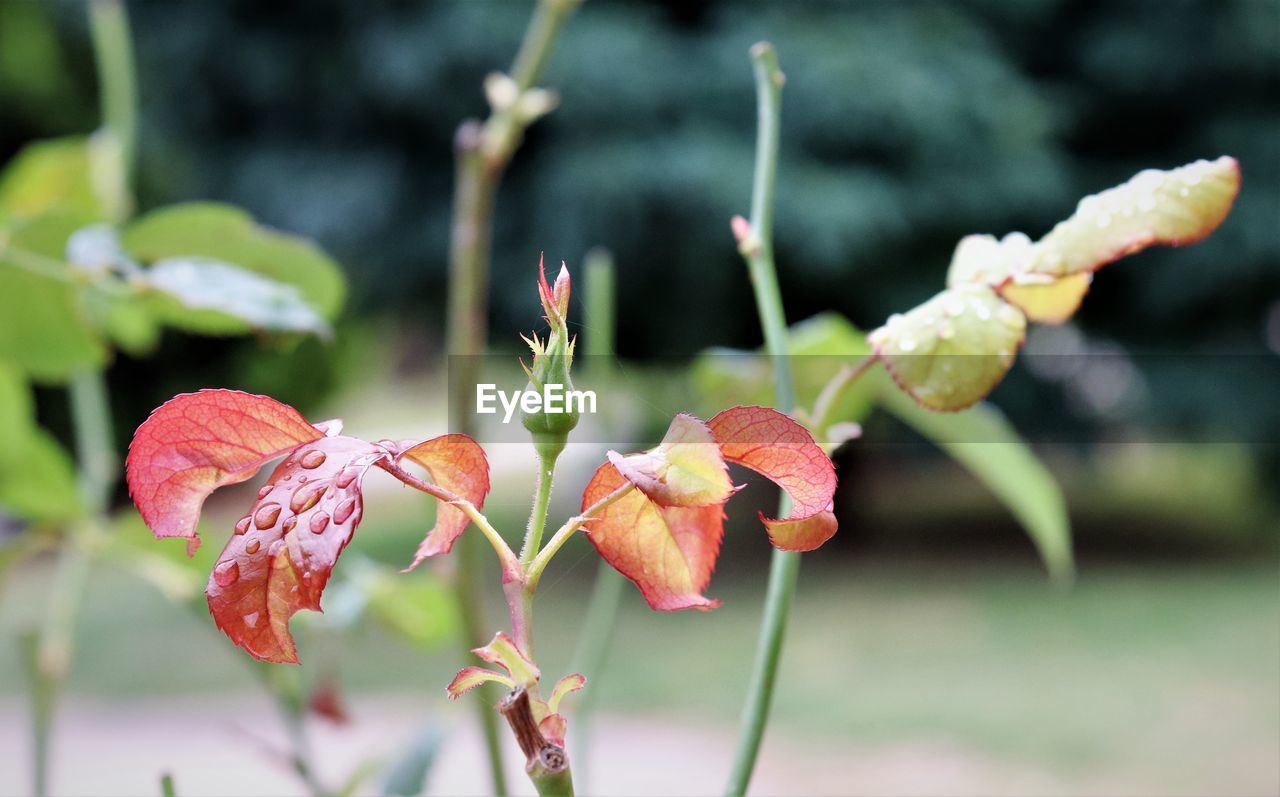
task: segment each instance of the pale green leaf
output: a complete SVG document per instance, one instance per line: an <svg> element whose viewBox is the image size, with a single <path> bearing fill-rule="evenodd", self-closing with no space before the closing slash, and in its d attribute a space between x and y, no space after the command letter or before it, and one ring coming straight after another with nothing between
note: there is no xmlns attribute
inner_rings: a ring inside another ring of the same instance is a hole
<svg viewBox="0 0 1280 797"><path fill-rule="evenodd" d="M126 227L123 237L126 252L144 264L179 258L189 260L207 259L238 267L279 283L294 286L303 301L327 321L333 320L342 306L345 294L344 278L337 264L312 242L258 225L246 212L231 206L213 203L189 203L150 212ZM212 332L211 314L192 314L191 322L197 332ZM243 331L244 322L224 316L227 334ZM183 324L183 316L169 317L170 323Z"/></svg>
<svg viewBox="0 0 1280 797"><path fill-rule="evenodd" d="M0 176L0 210L18 219L28 219L52 211L73 212L90 221L106 219L107 212L94 185L91 150L88 136L72 136L57 139L38 141L27 145L13 158Z"/></svg>
<svg viewBox="0 0 1280 797"><path fill-rule="evenodd" d="M949 411L964 409L985 397L999 382L1011 366L1024 339L1027 318L1018 310L1000 299L990 287L970 284L944 291L905 314L892 316L885 325L869 334L868 340L899 386L923 406L936 410Z"/></svg>
<svg viewBox="0 0 1280 797"><path fill-rule="evenodd" d="M62 520L76 515L80 505L74 466L71 458L54 437L36 423L35 410L29 387L21 373L13 366L0 362L0 442L0 511L30 521Z"/></svg>
<svg viewBox="0 0 1280 797"><path fill-rule="evenodd" d="M1030 536L1052 577L1059 582L1070 582L1074 569L1069 518L1062 492L1055 479L1000 411L990 404L983 403L957 413L936 413L920 407L884 382L880 400L887 410L941 448L983 482L1000 501L1005 504Z"/></svg>
<svg viewBox="0 0 1280 797"><path fill-rule="evenodd" d="M248 270L216 260L197 257L177 257L156 261L145 273L146 283L155 290L176 301L177 305L160 301L155 308L157 316L172 324L191 330L214 334L253 330L305 332L327 337L332 333L329 324L304 300L297 286L279 282Z"/></svg>
<svg viewBox="0 0 1280 797"><path fill-rule="evenodd" d="M7 232L7 240L0 240L0 359L13 363L37 381L60 382L76 370L88 367L99 367L107 361L108 351L96 331L80 290L64 260L65 246L70 235L86 223L83 215L54 212L21 222Z"/></svg>
<svg viewBox="0 0 1280 797"><path fill-rule="evenodd" d="M1082 199L1073 215L1059 224L1036 244L1034 255L1024 267L1029 274L1058 276L1093 270L1119 258L1153 245L1183 245L1202 239L1215 229L1227 215L1239 191L1240 181L1239 164L1232 158L1224 156L1212 161L1201 160L1169 171L1145 170L1122 185Z"/></svg>

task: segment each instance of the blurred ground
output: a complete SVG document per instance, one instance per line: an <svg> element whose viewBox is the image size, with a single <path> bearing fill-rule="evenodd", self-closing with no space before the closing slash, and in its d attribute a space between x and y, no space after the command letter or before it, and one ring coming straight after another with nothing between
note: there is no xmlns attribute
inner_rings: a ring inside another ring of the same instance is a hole
<svg viewBox="0 0 1280 797"><path fill-rule="evenodd" d="M1280 607L1275 562L1087 567L1072 593L1052 592L1036 573L979 561L908 565L878 560L821 568L814 562L805 575L757 794L1275 794L1280 787ZM139 582L108 571L94 578L84 616L81 650L57 751L56 788L60 794L132 794L152 792L160 771L173 770L183 794L297 792L289 775L252 740L283 740L274 712L248 679L240 656L205 623L195 623ZM599 690L601 735L591 769L599 793L714 793L720 788L753 643L759 586L721 578L711 589L726 605L710 614L656 615L629 599L608 670L588 687ZM443 701L442 688L456 663L446 654L424 656L370 634L338 653L318 642L303 645L304 665L340 671L351 692L355 724L344 729L319 728L318 752L326 771L344 774L367 756L384 757L404 745L414 726L432 722L450 740L430 781L432 794L474 793L483 783L466 707ZM539 609L541 662L545 671L558 674L572 641L589 570L585 561L558 582L553 572ZM14 654L0 655L0 794L24 793L26 719ZM12 585L2 612L6 634L42 601L45 574L34 568Z"/></svg>

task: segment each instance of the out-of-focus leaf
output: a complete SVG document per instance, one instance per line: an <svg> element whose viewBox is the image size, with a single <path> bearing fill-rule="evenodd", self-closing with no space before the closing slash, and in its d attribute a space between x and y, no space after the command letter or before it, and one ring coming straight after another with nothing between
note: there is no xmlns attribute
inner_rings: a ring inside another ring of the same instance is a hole
<svg viewBox="0 0 1280 797"><path fill-rule="evenodd" d="M838 313L823 313L792 325L789 331L789 346L793 376L799 406L811 407L825 385L842 365L852 364L871 352L864 334ZM770 358L764 352L714 348L700 353L692 365L690 376L704 409L711 413L735 405L770 405L773 394ZM854 421L863 419L872 407L872 393L860 384L845 391L831 416Z"/></svg>
<svg viewBox="0 0 1280 797"><path fill-rule="evenodd" d="M1052 577L1059 582L1069 582L1074 570L1069 518L1062 492L1055 479L998 409L984 402L957 413L937 413L918 406L883 379L879 379L882 406L946 452L983 482L1010 510L1030 536Z"/></svg>
<svg viewBox="0 0 1280 797"><path fill-rule="evenodd" d="M146 284L171 300L154 302L154 313L168 323L191 331L209 334L227 334L257 330L313 333L325 338L331 335L330 325L304 300L296 285L282 283L245 269L219 261L200 257L177 257L156 261L145 273Z"/></svg>
<svg viewBox="0 0 1280 797"><path fill-rule="evenodd" d="M417 797L425 791L427 778L434 763L442 742L442 735L430 724L417 733L412 743L390 767L382 784L381 793L385 797Z"/></svg>
<svg viewBox="0 0 1280 797"><path fill-rule="evenodd" d="M1034 255L1024 268L1028 273L1058 276L1094 270L1119 258L1153 245L1182 245L1199 241L1213 231L1225 219L1239 191L1241 170L1234 158L1223 156L1211 162L1203 160L1168 171L1146 169L1122 185L1082 199L1074 215L1060 223L1036 244Z"/></svg>
<svg viewBox="0 0 1280 797"><path fill-rule="evenodd" d="M126 252L145 264L172 259L216 261L253 272L276 282L296 287L302 300L327 321L332 321L342 306L345 294L344 278L337 264L313 243L257 224L247 213L235 207L213 203L188 203L154 211L139 218L125 229L123 236ZM193 331L207 333L216 330L209 314L191 314L190 326ZM180 313L167 317L168 322L182 327L186 323ZM238 320L235 327L224 331L230 333L244 330Z"/></svg>
<svg viewBox="0 0 1280 797"><path fill-rule="evenodd" d="M1005 302L987 285L967 284L946 290L904 314L892 316L885 325L869 334L868 340L898 385L922 405L934 410L950 411L961 410L981 400L997 385L1011 366L1018 350L1024 342L1026 319L1022 312Z"/></svg>
<svg viewBox="0 0 1280 797"><path fill-rule="evenodd" d="M95 187L89 138L84 136L70 136L62 138L34 142L23 148L0 175L0 209L19 219L29 219L51 211L71 212L90 221L106 219L107 212Z"/></svg>
<svg viewBox="0 0 1280 797"><path fill-rule="evenodd" d="M412 577L388 570L379 572L368 586L367 603L369 615L381 625L404 642L425 649L433 649L454 638L458 627L458 613L452 590L439 579Z"/></svg>
<svg viewBox="0 0 1280 797"><path fill-rule="evenodd" d="M50 521L70 518L78 513L80 505L74 466L71 458L53 436L36 424L34 404L26 381L16 368L0 361L0 485L0 508L11 515L31 521Z"/></svg>
<svg viewBox="0 0 1280 797"><path fill-rule="evenodd" d="M44 382L61 382L77 369L102 366L109 353L92 326L92 320L64 258L67 239L87 221L83 215L51 212L18 224L6 232L0 230L0 359L14 363L33 379Z"/></svg>

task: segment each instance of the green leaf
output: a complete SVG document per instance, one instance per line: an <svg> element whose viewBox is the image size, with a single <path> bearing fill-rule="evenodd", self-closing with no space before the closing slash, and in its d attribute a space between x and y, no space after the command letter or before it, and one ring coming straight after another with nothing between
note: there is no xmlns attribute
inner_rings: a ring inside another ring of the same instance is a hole
<svg viewBox="0 0 1280 797"><path fill-rule="evenodd" d="M1054 581L1066 583L1072 579L1074 568L1069 517L1061 490L1053 476L997 408L985 402L956 413L935 413L916 405L884 380L880 380L880 402L884 408L941 448L983 482L1010 510L1030 536Z"/></svg>
<svg viewBox="0 0 1280 797"><path fill-rule="evenodd" d="M296 286L279 282L239 267L215 260L196 257L180 257L159 260L146 271L145 279L150 287L176 301L156 304L157 315L170 323L195 331L216 334L234 331L235 320L242 322L243 331L256 330L306 332L329 338L331 329L326 321L304 300Z"/></svg>
<svg viewBox="0 0 1280 797"><path fill-rule="evenodd" d="M0 448L0 509L9 514L31 521L48 521L63 520L76 515L80 505L74 466L71 458L53 436L36 424L35 411L28 384L16 368L0 361L0 440L4 441Z"/></svg>
<svg viewBox="0 0 1280 797"><path fill-rule="evenodd" d="M95 185L94 160L89 138L84 136L71 136L28 144L11 161L0 177L0 209L19 219L29 219L51 211L74 212L90 222L107 218L108 212Z"/></svg>
<svg viewBox="0 0 1280 797"><path fill-rule="evenodd" d="M1026 319L1022 312L1000 299L990 287L970 284L946 290L905 314L891 316L887 323L869 335L868 340L899 386L923 406L940 411L961 410L984 398L1000 381L1011 366L1024 340Z"/></svg>
<svg viewBox="0 0 1280 797"><path fill-rule="evenodd" d="M851 365L870 353L865 334L838 313L830 312L817 315L792 325L789 330L789 349L799 405L811 407L825 385L842 365ZM768 405L772 403L773 392L770 359L761 351L751 352L714 347L700 353L692 365L690 376L706 416L726 407L738 405ZM873 393L860 383L844 392L837 406L832 408L831 417L843 420L861 421L872 408Z"/></svg>
<svg viewBox="0 0 1280 797"><path fill-rule="evenodd" d="M0 231L0 320L0 359L15 364L37 381L60 382L77 369L102 366L107 361L108 351L94 328L80 290L64 260L64 249L69 236L87 222L83 215L53 212L20 223L9 231L7 242Z"/></svg>
<svg viewBox="0 0 1280 797"><path fill-rule="evenodd" d="M341 308L345 294L345 279L336 263L312 242L258 225L243 211L231 206L213 203L189 203L150 212L130 225L123 233L125 251L144 264L176 259L191 261L215 261L249 271L278 283L295 287L302 300L326 320L332 320ZM247 326L244 320L221 313L198 311L175 312L172 305L163 313L167 322L196 332L234 334L244 332Z"/></svg>

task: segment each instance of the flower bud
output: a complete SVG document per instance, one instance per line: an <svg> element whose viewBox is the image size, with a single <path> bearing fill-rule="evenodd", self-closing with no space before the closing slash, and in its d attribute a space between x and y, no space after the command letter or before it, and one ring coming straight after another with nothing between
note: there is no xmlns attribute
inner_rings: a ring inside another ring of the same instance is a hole
<svg viewBox="0 0 1280 797"><path fill-rule="evenodd" d="M532 364L524 368L530 380L527 389L542 394L543 402L535 413L522 411L522 423L532 434L535 446L543 458L554 458L563 450L569 434L579 421L580 409L569 397L574 389L570 375L575 343L569 336L566 323L571 287L570 274L564 264L553 285L548 285L543 264L540 260L538 292L550 330L545 343L536 337L526 340L534 354Z"/></svg>

